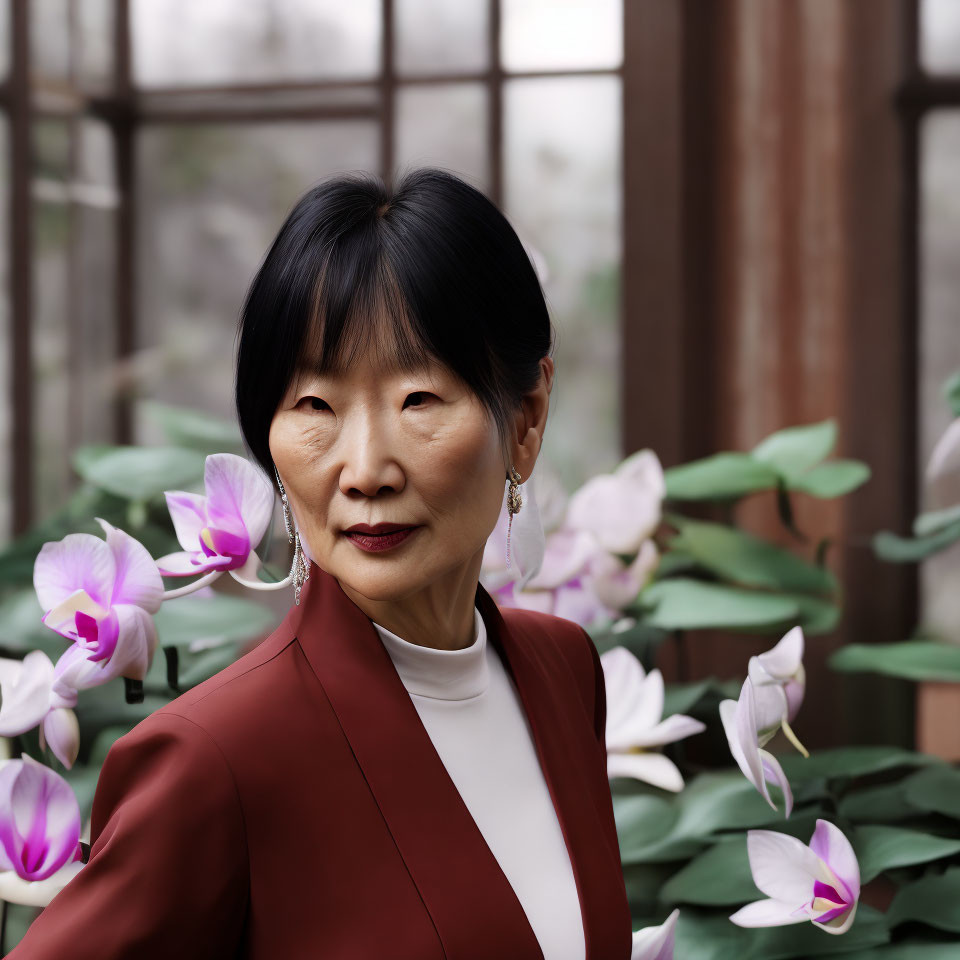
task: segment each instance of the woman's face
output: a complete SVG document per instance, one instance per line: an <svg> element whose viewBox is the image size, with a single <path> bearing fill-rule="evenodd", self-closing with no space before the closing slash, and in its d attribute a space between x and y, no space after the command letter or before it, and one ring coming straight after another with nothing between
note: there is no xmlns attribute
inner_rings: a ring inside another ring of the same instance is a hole
<svg viewBox="0 0 960 960"><path fill-rule="evenodd" d="M438 365L426 373L384 373L376 370L369 355L342 375L321 377L307 371L289 389L272 419L268 444L307 550L319 566L353 591L372 600L396 600L444 579L456 584L477 580L485 542L496 524L503 503L506 470L496 429L476 396L447 369ZM397 546L382 552L366 552L343 533L358 522L373 525L384 522L420 527Z"/></svg>

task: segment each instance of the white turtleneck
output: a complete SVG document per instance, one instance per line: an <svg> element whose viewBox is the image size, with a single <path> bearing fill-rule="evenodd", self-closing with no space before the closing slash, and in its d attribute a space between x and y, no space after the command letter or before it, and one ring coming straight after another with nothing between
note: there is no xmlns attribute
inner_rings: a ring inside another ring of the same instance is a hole
<svg viewBox="0 0 960 960"><path fill-rule="evenodd" d="M373 623L446 769L519 900L540 943L545 960L585 960L585 946L581 914L574 876L556 812L539 761L526 715L512 679L487 636L481 612L475 607L475 639L471 646L457 650L442 650L410 643L380 625Z"/></svg>

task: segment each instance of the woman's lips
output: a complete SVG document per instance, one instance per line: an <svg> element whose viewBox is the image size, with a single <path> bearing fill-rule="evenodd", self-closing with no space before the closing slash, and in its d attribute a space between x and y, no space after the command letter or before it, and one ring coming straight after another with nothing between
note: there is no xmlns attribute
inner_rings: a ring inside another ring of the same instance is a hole
<svg viewBox="0 0 960 960"><path fill-rule="evenodd" d="M345 531L344 535L359 548L367 552L379 552L388 550L406 541L420 527L413 527L381 535L350 532Z"/></svg>

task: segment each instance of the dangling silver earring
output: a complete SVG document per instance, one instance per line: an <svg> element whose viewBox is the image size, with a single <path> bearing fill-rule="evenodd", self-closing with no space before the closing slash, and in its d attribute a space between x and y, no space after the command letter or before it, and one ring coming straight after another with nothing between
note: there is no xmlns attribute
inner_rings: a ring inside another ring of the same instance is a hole
<svg viewBox="0 0 960 960"><path fill-rule="evenodd" d="M520 474L511 466L510 472L508 476L510 483L507 496L508 518L508 526L506 556L506 566L511 567L510 548L510 537L512 526L513 515L519 511L523 502L522 496L519 492L518 486L521 479Z"/></svg>
<svg viewBox="0 0 960 960"><path fill-rule="evenodd" d="M290 575L291 580L295 588L295 604L300 605L300 594L304 583L309 577L309 572L305 559L300 540L299 532L295 531L290 508L279 474L275 465L275 472L281 497L285 527L288 535L288 542L295 544Z"/></svg>

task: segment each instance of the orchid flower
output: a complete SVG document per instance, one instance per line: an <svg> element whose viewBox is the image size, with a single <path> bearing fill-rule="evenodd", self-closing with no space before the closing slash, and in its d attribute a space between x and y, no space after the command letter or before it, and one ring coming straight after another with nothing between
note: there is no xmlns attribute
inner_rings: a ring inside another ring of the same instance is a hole
<svg viewBox="0 0 960 960"><path fill-rule="evenodd" d="M731 752L740 769L773 809L777 809L769 793L768 782L778 785L783 790L785 814L789 818L793 804L793 798L789 783L778 760L770 753L761 748L758 735L757 712L753 685L749 677L744 681L738 701L724 700L719 704L719 712Z"/></svg>
<svg viewBox="0 0 960 960"><path fill-rule="evenodd" d="M644 928L633 933L632 950L630 960L673 960L675 929L680 910L676 908L662 925Z"/></svg>
<svg viewBox="0 0 960 960"><path fill-rule="evenodd" d="M661 505L666 493L664 474L659 460L653 450L643 449L626 458L613 473L593 476L570 498L566 520L568 526L594 534L600 546L610 554L635 554L640 550L642 543L652 537L661 520Z"/></svg>
<svg viewBox="0 0 960 960"><path fill-rule="evenodd" d="M928 462L926 473L927 479L933 479L951 472L960 469L960 416L957 416L949 425L936 444Z"/></svg>
<svg viewBox="0 0 960 960"><path fill-rule="evenodd" d="M78 756L80 736L79 725L74 711L67 706L60 705L60 698L52 690L55 672L54 664L42 650L32 650L21 660L0 657L0 736L13 737L40 725L40 744L42 749L50 748L64 766L70 769Z"/></svg>
<svg viewBox="0 0 960 960"><path fill-rule="evenodd" d="M842 934L850 928L855 915L861 887L859 866L850 842L836 826L819 818L809 846L789 835L765 830L749 830L747 842L749 860L754 882L769 898L746 905L730 917L732 922L743 927L760 927L786 925L810 920L830 934Z"/></svg>
<svg viewBox="0 0 960 960"><path fill-rule="evenodd" d="M159 609L163 591L162 579L148 551L137 540L100 518L96 518L106 532L106 541L87 533L67 534L61 541L44 543L34 564L34 585L43 613L42 622L74 643L60 658L55 668L53 686L56 707L73 707L76 703L76 691L99 685L119 676L144 680L158 641L152 614Z"/></svg>
<svg viewBox="0 0 960 960"><path fill-rule="evenodd" d="M664 700L664 682L660 670L654 669L647 675L642 665L633 653L623 646L615 646L601 655L607 702L606 728L607 766L608 777L629 776L674 792L682 790L684 783L680 772L671 760L659 753L651 752L651 748L661 746L703 731L706 725L688 716L676 714L662 719Z"/></svg>
<svg viewBox="0 0 960 960"><path fill-rule="evenodd" d="M6 901L44 906L83 866L80 842L81 820L78 802L68 783L52 769L24 754L22 758L4 760L0 765L0 897Z"/></svg>
<svg viewBox="0 0 960 960"><path fill-rule="evenodd" d="M791 742L805 757L810 755L796 736L790 724L796 716L802 703L805 690L805 673L802 661L804 646L803 630L799 625L792 628L771 650L749 659L748 674L754 689L756 705L759 743L762 748L781 728Z"/></svg>
<svg viewBox="0 0 960 960"><path fill-rule="evenodd" d="M261 562L254 550L266 532L274 506L273 488L261 471L243 457L227 453L207 455L204 470L205 495L181 491L166 491L165 496L178 541L184 549L158 558L155 564L163 576L179 577L239 570L242 577L254 578Z"/></svg>

